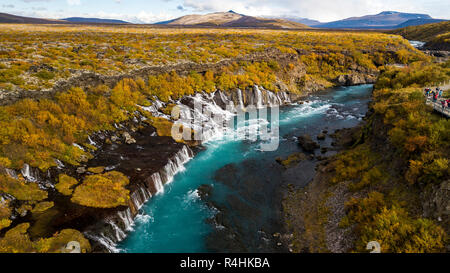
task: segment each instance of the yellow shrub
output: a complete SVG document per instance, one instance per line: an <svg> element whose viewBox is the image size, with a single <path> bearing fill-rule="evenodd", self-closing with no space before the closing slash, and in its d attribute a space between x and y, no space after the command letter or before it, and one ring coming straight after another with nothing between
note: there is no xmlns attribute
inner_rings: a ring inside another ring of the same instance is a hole
<svg viewBox="0 0 450 273"><path fill-rule="evenodd" d="M107 173L87 176L81 185L76 188L71 201L84 206L100 208L111 208L126 205L129 199L129 191L125 187L129 182L128 178L120 172L113 171Z"/></svg>
<svg viewBox="0 0 450 273"><path fill-rule="evenodd" d="M61 193L65 195L71 195L73 191L72 187L78 184L78 182L76 179L69 176L65 174L60 174L59 177L59 181L55 186L56 189Z"/></svg>
<svg viewBox="0 0 450 273"><path fill-rule="evenodd" d="M29 183L22 179L15 179L9 176L4 174L0 174L0 191L10 194L19 200L28 201L40 201L46 199L48 195L46 191L40 189L37 183Z"/></svg>

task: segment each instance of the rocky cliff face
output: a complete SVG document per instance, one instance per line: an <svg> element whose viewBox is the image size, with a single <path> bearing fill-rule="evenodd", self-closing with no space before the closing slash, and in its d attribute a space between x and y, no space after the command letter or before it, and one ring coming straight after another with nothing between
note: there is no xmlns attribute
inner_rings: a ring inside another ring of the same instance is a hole
<svg viewBox="0 0 450 273"><path fill-rule="evenodd" d="M375 83L378 77L379 73L378 71L369 69L359 66L355 64L350 67L350 70L348 74L338 76L335 80L335 83L339 85L349 86L353 85L366 84L371 84Z"/></svg>
<svg viewBox="0 0 450 273"><path fill-rule="evenodd" d="M278 62L281 66L285 67L289 64L296 63L297 65L286 73L284 81L278 80L276 84L281 91L286 91L290 90L288 84L292 84L300 86L302 93L309 93L324 89L324 85L311 80L303 82L303 79L306 74L306 68L304 64L299 63L299 56L313 53L318 54L325 54L328 52L311 52L297 49L297 53L284 53L273 47L262 52L255 53L244 56L231 59L225 59L215 63L210 63L202 64L190 62L176 64L172 65L150 66L119 75L109 76L86 71L76 71L75 76L69 79L60 80L50 89L38 91L28 90L4 91L0 92L0 106L11 104L19 100L26 98L36 99L51 98L57 93L66 91L73 87L79 87L88 90L99 85L105 85L112 88L120 81L127 78L137 79L138 78L147 79L148 76L174 72L182 76L188 75L191 72L204 73L208 71L215 72L220 72L226 66L242 62L267 62L274 61ZM338 77L333 81L337 85L353 85L369 83L374 83L378 75L378 71L368 69L353 63L349 69L349 73Z"/></svg>
<svg viewBox="0 0 450 273"><path fill-rule="evenodd" d="M281 63L286 63L297 60L298 55L289 53L283 53L276 49L267 49L269 50L232 59L226 59L215 63L203 64L189 62L170 65L151 66L129 72L121 75L107 76L96 73L84 71L77 71L78 75L66 80L60 80L50 89L39 91L28 90L14 91L4 91L0 92L0 105L7 105L19 100L26 98L38 99L43 98L52 98L56 93L66 91L73 87L79 87L86 89L92 88L99 85L105 85L112 88L120 81L126 78L130 78L135 79L140 78L145 79L151 75L156 75L165 73L174 72L180 75L187 75L192 72L204 73L208 71L216 72L221 70L223 67L228 66L234 63L245 62L255 62L275 60Z"/></svg>
<svg viewBox="0 0 450 273"><path fill-rule="evenodd" d="M369 84L367 83L374 84L376 80L376 76L374 75L370 75L358 73L351 73L353 74L342 75L337 78L336 81L339 85L347 86L363 84Z"/></svg>

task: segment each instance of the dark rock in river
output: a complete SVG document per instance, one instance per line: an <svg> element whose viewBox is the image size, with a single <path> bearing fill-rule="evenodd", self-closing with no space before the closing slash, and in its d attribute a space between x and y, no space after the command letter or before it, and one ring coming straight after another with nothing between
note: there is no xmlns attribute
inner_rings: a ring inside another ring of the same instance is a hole
<svg viewBox="0 0 450 273"><path fill-rule="evenodd" d="M334 134L332 136L335 140L332 144L333 146L344 147L349 147L353 145L357 140L357 134L360 127L358 126L354 128L346 128L338 130L336 130Z"/></svg>
<svg viewBox="0 0 450 273"><path fill-rule="evenodd" d="M326 136L324 133L321 133L317 135L317 139L320 140L325 140Z"/></svg>
<svg viewBox="0 0 450 273"><path fill-rule="evenodd" d="M198 194L201 200L202 200L206 201L211 194L213 189L211 185L203 184L196 190L198 190Z"/></svg>
<svg viewBox="0 0 450 273"><path fill-rule="evenodd" d="M298 137L298 142L301 147L307 152L315 152L313 151L317 149L321 146L319 144L312 140L311 136L307 135L303 135L303 136Z"/></svg>

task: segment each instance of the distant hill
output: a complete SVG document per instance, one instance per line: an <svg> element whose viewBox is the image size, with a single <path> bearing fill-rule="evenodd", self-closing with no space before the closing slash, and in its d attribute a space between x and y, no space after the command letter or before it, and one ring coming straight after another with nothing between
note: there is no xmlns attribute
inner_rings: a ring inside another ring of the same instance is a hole
<svg viewBox="0 0 450 273"><path fill-rule="evenodd" d="M272 16L263 16L263 18L270 19L280 19L295 22L299 23L312 27L322 24L320 21L310 19L306 18L290 16L276 16L278 17Z"/></svg>
<svg viewBox="0 0 450 273"><path fill-rule="evenodd" d="M114 24L129 24L129 22L124 21L120 20L112 19L90 18L76 17L72 17L63 19L62 20L73 23L95 23Z"/></svg>
<svg viewBox="0 0 450 273"><path fill-rule="evenodd" d="M287 17L285 18L281 18L287 20L296 22L307 25L313 27L322 24L320 21L310 19L306 18L291 18Z"/></svg>
<svg viewBox="0 0 450 273"><path fill-rule="evenodd" d="M220 12L201 15L188 15L168 21L156 23L156 24L161 25L184 26L200 26L223 27L236 27L259 28L273 28L296 29L302 29L309 28L307 25L283 19L272 19L248 16L236 13L232 11Z"/></svg>
<svg viewBox="0 0 450 273"><path fill-rule="evenodd" d="M405 39L426 42L424 46L425 49L436 50L445 50L450 51L450 21L444 21L444 22L428 24L417 26L411 26L404 28L393 30L387 33L402 35Z"/></svg>
<svg viewBox="0 0 450 273"><path fill-rule="evenodd" d="M397 26L410 20L422 19L428 20L433 18L426 14L403 13L399 12L391 11L385 11L375 15L368 15L360 17L353 17L337 21L326 23L321 24L316 26L322 28L339 28L362 29L383 29L396 28Z"/></svg>
<svg viewBox="0 0 450 273"><path fill-rule="evenodd" d="M4 13L0 13L0 23L17 23L22 24L26 23L35 24L49 24L60 23L64 23L64 21L59 20L45 19L26 17L13 15Z"/></svg>
<svg viewBox="0 0 450 273"><path fill-rule="evenodd" d="M396 26L395 28L402 28L410 26L417 26L426 24L442 22L448 20L440 19L412 19L410 20L409 20Z"/></svg>
<svg viewBox="0 0 450 273"><path fill-rule="evenodd" d="M116 24L128 24L130 23L120 20L110 19L90 18L74 17L57 20L55 19L47 19L27 17L12 15L13 14L0 13L0 23L8 23L31 24L52 24L59 23L57 24L64 23L93 23Z"/></svg>

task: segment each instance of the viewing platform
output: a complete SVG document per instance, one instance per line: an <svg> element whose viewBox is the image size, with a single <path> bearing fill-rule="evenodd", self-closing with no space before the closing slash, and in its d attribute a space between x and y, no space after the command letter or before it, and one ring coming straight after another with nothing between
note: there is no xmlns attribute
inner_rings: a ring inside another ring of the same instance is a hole
<svg viewBox="0 0 450 273"><path fill-rule="evenodd" d="M450 107L442 107L442 104L440 99L436 100L438 101L433 101L433 98L431 97L427 97L426 102L426 104L432 107L433 107L434 111L436 111L447 117L447 118L450 117ZM436 87L445 91L450 89L450 82L446 82L448 83L443 83L434 87L431 87L431 90L436 90Z"/></svg>

